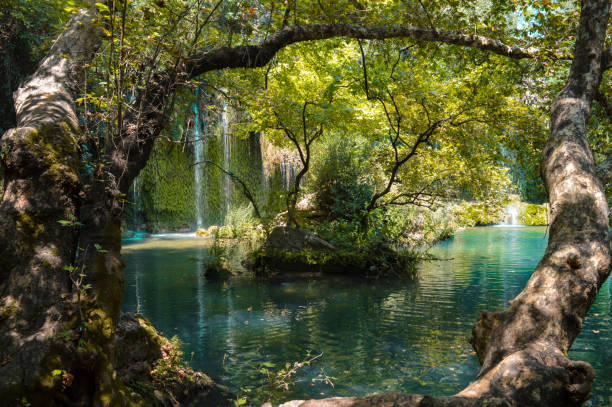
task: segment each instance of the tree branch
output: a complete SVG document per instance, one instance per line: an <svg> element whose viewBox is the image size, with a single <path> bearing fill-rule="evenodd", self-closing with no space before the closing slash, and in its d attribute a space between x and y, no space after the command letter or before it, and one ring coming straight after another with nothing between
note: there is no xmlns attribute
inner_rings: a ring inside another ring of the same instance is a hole
<svg viewBox="0 0 612 407"><path fill-rule="evenodd" d="M437 42L481 49L493 52L505 56L518 59L529 58L536 58L541 50L533 47L526 48L506 44L499 40L479 35L475 35L410 26L395 25L382 27L371 27L358 25L338 24L292 25L284 28L271 35L259 45L250 45L231 47L221 47L195 55L186 62L186 71L190 77L195 77L206 72L227 68L252 68L265 66L279 50L294 43L339 37L361 39L372 39L405 38L425 42Z"/></svg>

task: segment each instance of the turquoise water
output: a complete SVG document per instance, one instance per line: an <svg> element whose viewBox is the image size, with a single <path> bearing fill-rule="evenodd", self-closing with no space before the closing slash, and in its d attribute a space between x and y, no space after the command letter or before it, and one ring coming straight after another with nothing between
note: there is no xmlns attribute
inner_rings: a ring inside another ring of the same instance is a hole
<svg viewBox="0 0 612 407"><path fill-rule="evenodd" d="M546 228L525 227L521 228L476 228L459 232L454 238L435 246L433 253L446 260L424 263L418 281L375 282L344 278L266 283L240 278L228 283L209 283L202 276L203 260L208 252L209 242L199 239L156 239L133 242L124 248L126 291L124 311L140 312L167 336L178 335L185 343L185 354L193 367L206 372L237 393L264 385L267 379L259 370L264 363L275 364L273 370L322 354L315 362L298 370L295 383L280 399L329 397L343 395L360 395L386 391L397 391L447 395L457 392L473 380L479 369L478 361L468 342L472 328L481 310L499 311L522 289L546 247ZM583 330L570 352L570 357L589 361L597 371L591 406L612 406L612 309L610 285L606 282L585 321ZM235 248L233 267L239 267L240 248Z"/></svg>

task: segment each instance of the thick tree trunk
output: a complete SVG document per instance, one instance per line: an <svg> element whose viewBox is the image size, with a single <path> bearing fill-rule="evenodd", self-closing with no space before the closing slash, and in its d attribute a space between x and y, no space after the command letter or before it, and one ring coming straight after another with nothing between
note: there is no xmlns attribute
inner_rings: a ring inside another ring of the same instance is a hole
<svg viewBox="0 0 612 407"><path fill-rule="evenodd" d="M9 130L2 138L0 147L5 153L5 191L0 207L0 397L4 405L30 404L35 405L127 405L125 389L115 378L112 364L114 332L118 319L123 290L119 258L120 242L119 225L115 222L110 226L87 219L80 219L81 203L86 194L80 181L79 126L74 104L84 67L93 57L102 40L102 31L95 22L96 12L93 6L73 16L67 26L37 70L15 93L17 128ZM92 281L93 287L84 295L73 282L85 271L78 259L90 257L97 266ZM85 230L101 227L105 236L96 240L109 252L98 252L90 241L79 237L80 222Z"/></svg>
<svg viewBox="0 0 612 407"><path fill-rule="evenodd" d="M588 399L595 373L588 363L567 359L567 353L581 329L583 319L611 270L611 255L607 202L601 181L597 176L590 147L585 135L592 101L599 87L602 73L601 56L609 13L609 0L584 0L574 58L567 84L553 103L551 115L551 132L541 157L541 168L551 205L552 217L548 247L543 257L523 291L513 300L505 311L498 313L484 311L473 331L472 342L483 368L476 380L456 396L435 397L401 394L388 394L359 398L339 398L284 403L284 407L360 406L580 406Z"/></svg>

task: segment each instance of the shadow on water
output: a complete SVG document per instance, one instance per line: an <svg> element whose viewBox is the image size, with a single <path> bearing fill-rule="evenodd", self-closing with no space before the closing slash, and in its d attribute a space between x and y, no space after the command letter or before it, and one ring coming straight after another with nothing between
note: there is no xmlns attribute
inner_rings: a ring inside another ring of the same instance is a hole
<svg viewBox="0 0 612 407"><path fill-rule="evenodd" d="M284 395L285 399L364 394L386 391L453 394L473 380L479 369L478 361L468 342L472 327L482 309L499 310L522 289L543 253L547 243L544 228L526 227L522 228L475 228L458 233L455 237L436 246L433 254L448 260L423 263L418 281L368 281L337 277L311 281L263 282L240 277L227 283L211 283L202 278L203 260L210 249L210 241L198 239L143 240L123 248L126 267L126 290L125 311L140 311L168 336L178 335L185 343L185 354L194 368L205 371L238 393L241 388L260 385L263 377L254 369L266 361L278 368L311 355L324 354L317 362L299 372L297 384ZM588 360L598 371L591 405L602 406L611 404L612 350L610 320L612 315L611 288L605 286L584 322L584 328L570 353L571 358ZM244 252L234 247L231 265L237 269ZM325 376L332 379L334 388L324 382Z"/></svg>

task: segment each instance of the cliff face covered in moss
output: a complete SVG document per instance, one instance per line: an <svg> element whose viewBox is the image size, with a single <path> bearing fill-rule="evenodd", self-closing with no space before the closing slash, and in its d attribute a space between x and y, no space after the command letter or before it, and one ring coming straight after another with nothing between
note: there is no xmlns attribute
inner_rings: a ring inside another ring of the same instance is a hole
<svg viewBox="0 0 612 407"><path fill-rule="evenodd" d="M239 114L225 104L223 100L196 92L191 103L184 108L181 124L168 131L167 137L157 144L147 165L141 172L128 195L124 221L128 229L152 232L181 231L193 231L198 228L226 224L234 212L242 210L250 204L239 187L230 177L219 169L213 163L237 176L248 186L258 205L266 213L275 213L284 210L284 191L290 184L295 172L295 161L291 157L291 153L264 142L259 134L237 135L232 125L240 120Z"/></svg>

